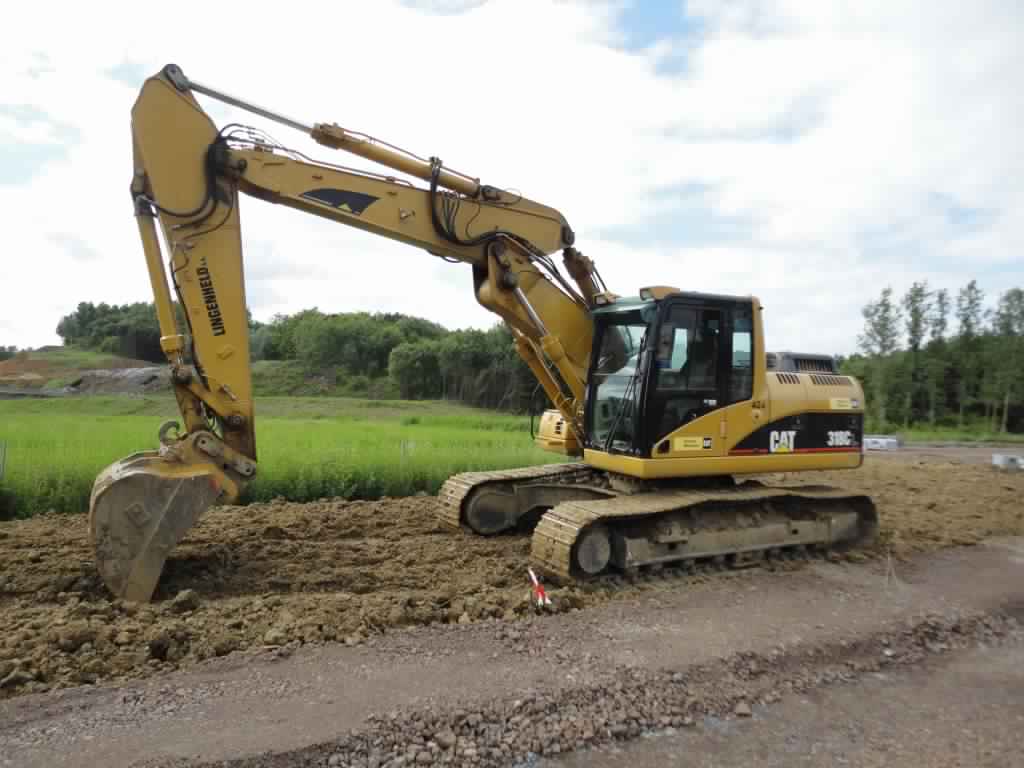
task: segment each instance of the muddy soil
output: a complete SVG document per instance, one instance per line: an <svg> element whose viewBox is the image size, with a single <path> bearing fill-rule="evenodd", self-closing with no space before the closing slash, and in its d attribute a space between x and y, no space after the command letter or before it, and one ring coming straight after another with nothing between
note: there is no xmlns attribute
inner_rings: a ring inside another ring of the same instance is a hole
<svg viewBox="0 0 1024 768"><path fill-rule="evenodd" d="M305 504L282 502L213 508L172 554L152 604L143 607L110 600L94 571L84 516L48 516L0 525L0 625L7 629L0 640L0 698L73 685L144 677L254 647L329 643L364 644L399 626L439 623L467 623L492 618L513 621L533 611L526 572L530 539L525 534L485 538L448 532L434 522L435 497L425 496L369 502L329 500ZM944 456L895 459L871 454L861 471L816 475L815 480L871 494L878 505L882 533L875 548L842 555L853 560L891 556L895 558L954 545L973 544L990 535L1024 534L1024 473L1009 474ZM687 575L668 568L665 573L550 590L554 611L584 610L596 604L654 590L685 588L687 580L729 578L728 572ZM778 475L762 478L771 482L808 482L806 477ZM772 567L803 567L797 561Z"/></svg>

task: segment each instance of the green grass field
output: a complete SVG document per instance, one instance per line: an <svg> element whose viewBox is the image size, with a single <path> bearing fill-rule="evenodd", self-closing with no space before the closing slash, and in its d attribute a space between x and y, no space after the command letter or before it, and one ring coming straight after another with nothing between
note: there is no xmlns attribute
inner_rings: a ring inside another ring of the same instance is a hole
<svg viewBox="0 0 1024 768"><path fill-rule="evenodd" d="M263 398L258 401L256 417L258 477L248 488L244 501L268 500L277 497L303 502L324 497L373 498L435 492L449 475L466 470L503 468L564 461L564 457L535 448L530 437L528 419L437 402L375 401L346 398ZM0 517L25 517L42 511L79 512L87 509L90 490L96 475L108 464L132 453L157 447L156 431L163 421L178 416L174 402L168 396L150 397L85 397L62 399L0 401L0 441L7 444L6 472L0 482Z"/></svg>
<svg viewBox="0 0 1024 768"><path fill-rule="evenodd" d="M267 500L278 497L301 502L325 497L370 498L436 492L447 477L460 471L503 468L564 461L565 457L539 450L531 442L528 419L445 403L329 397L262 397L258 399L256 417L259 475L246 491L243 501ZM108 464L132 453L157 447L156 432L162 421L178 418L176 405L169 395L154 396L80 397L32 400L0 400L0 442L6 444L6 469L0 480L0 519L30 516L41 511L78 512L86 510L94 477ZM951 429L929 430L895 430L907 442L1024 442L1024 435L1001 435Z"/></svg>

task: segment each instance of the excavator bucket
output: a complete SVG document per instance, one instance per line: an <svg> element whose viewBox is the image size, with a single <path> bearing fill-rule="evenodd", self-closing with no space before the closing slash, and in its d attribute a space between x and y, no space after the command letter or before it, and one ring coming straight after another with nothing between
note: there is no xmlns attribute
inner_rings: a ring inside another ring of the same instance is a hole
<svg viewBox="0 0 1024 768"><path fill-rule="evenodd" d="M201 516L222 493L226 478L223 471L212 462L184 463L168 459L158 451L147 451L132 455L109 466L97 477L91 494L89 516L90 539L99 573L110 591L118 597L135 602L150 602L169 553Z"/></svg>

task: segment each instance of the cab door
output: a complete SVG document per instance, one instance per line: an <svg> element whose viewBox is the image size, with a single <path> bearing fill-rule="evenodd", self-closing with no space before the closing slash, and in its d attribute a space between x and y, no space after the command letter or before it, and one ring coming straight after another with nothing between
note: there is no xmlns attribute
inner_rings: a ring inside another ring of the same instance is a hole
<svg viewBox="0 0 1024 768"><path fill-rule="evenodd" d="M682 295L664 300L655 342L654 357L648 382L645 419L647 454L653 458L668 457L711 457L724 455L723 435L726 429L726 417L723 408L729 403L732 350L730 301L716 298Z"/></svg>
<svg viewBox="0 0 1024 768"><path fill-rule="evenodd" d="M728 320L729 356L726 362L727 366L728 390L725 397L725 428L722 435L725 450L722 455L729 455L728 448L768 422L768 404L764 392L757 393L762 399L755 398L755 363L760 355L763 359L764 353L760 348L760 338L756 331L753 302L737 302L730 307Z"/></svg>

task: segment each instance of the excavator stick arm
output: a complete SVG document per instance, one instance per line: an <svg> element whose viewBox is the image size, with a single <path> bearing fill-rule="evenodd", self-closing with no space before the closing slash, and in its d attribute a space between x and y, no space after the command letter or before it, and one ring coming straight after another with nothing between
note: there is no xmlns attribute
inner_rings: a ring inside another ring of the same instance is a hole
<svg viewBox="0 0 1024 768"><path fill-rule="evenodd" d="M325 123L307 125L189 80L171 64L144 82L132 111L134 166L131 193L173 386L185 428L171 422L161 429L159 450L136 454L108 466L97 478L90 501L90 532L99 571L112 592L127 599L149 601L169 552L213 502L237 499L256 472L256 440L239 202L241 193L413 246L441 258L470 265L475 299L510 325L520 352L578 440L565 443L575 450L582 441L580 418L593 329L590 307L602 284L591 261L573 248L574 232L559 211L446 168L438 158L424 159L363 134ZM193 95L204 94L300 130L324 146L343 150L429 182L427 189L394 176L313 161L255 129L233 124L219 130ZM560 251L575 288L563 278L549 256ZM180 302L188 328L177 327L173 300Z"/></svg>

